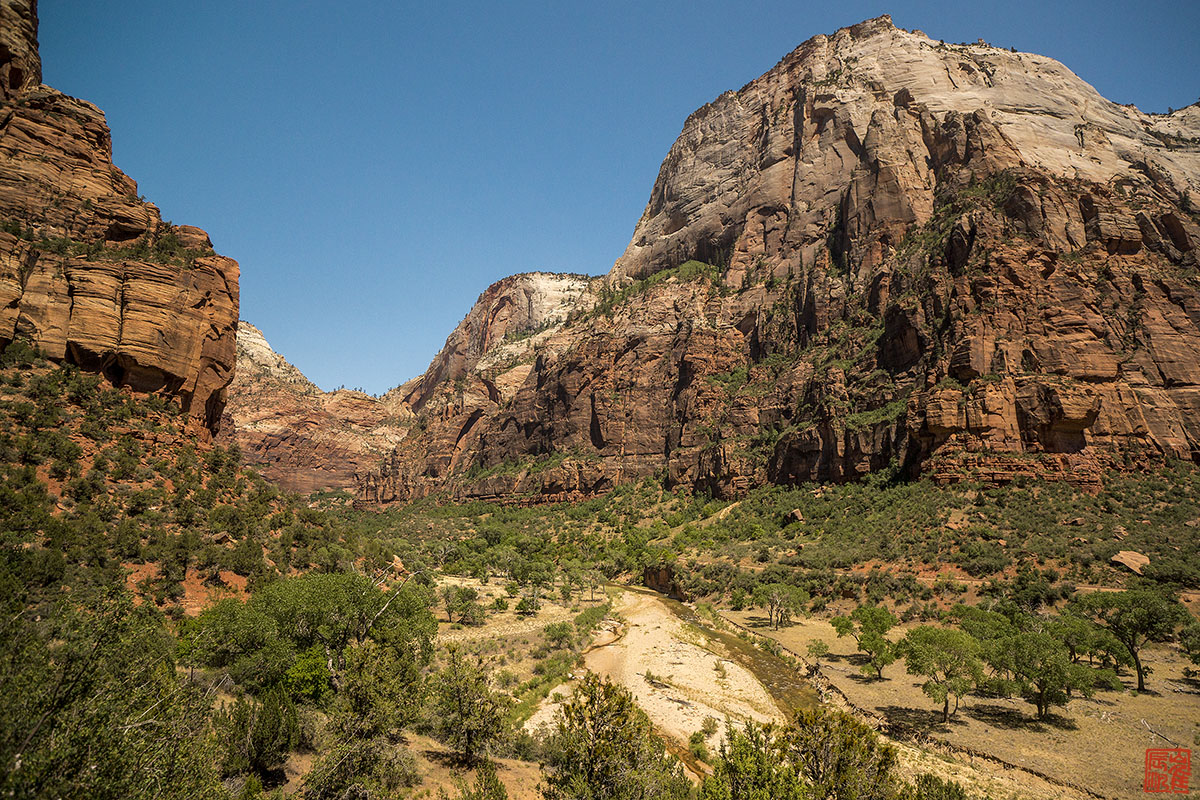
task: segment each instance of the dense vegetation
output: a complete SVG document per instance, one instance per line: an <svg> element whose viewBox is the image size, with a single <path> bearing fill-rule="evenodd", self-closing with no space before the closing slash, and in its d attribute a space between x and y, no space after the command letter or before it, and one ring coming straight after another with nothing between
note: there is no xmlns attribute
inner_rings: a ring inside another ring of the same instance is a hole
<svg viewBox="0 0 1200 800"><path fill-rule="evenodd" d="M18 342L3 352L0 410L5 424L0 435L0 578L4 606L0 635L0 755L3 793L13 797L225 797L232 791L246 797L280 780L281 765L291 752L321 739L322 752L304 788L310 797L342 797L352 787L388 791L416 779L397 739L421 708L432 650L432 593L422 580L372 570L368 547L355 554L354 533L239 468L237 452L214 446L192 446L187 424L169 402L116 390L69 366L54 366ZM218 600L194 619L181 614L186 583ZM125 572L141 564L145 577L130 591ZM235 596L242 583L252 591L248 603Z"/></svg>

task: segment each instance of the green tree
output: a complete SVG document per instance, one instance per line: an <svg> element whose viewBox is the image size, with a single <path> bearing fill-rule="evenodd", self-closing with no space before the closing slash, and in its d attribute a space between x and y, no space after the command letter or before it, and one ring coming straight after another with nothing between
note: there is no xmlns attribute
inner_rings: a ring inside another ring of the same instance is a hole
<svg viewBox="0 0 1200 800"><path fill-rule="evenodd" d="M508 800L508 794L504 785L497 777L495 767L490 761L483 761L476 772L475 780L470 787L461 782L457 788L457 797L453 800ZM439 800L452 800L444 789L439 792Z"/></svg>
<svg viewBox="0 0 1200 800"><path fill-rule="evenodd" d="M250 698L240 698L225 717L223 738L227 745L225 772L230 775L252 771L261 779L268 779L279 769L299 740L299 727L295 708L286 692L278 686L263 694L261 701Z"/></svg>
<svg viewBox="0 0 1200 800"><path fill-rule="evenodd" d="M515 610L520 616L531 616L537 613L539 607L539 603L534 594L530 594L523 597L516 605Z"/></svg>
<svg viewBox="0 0 1200 800"><path fill-rule="evenodd" d="M884 607L865 605L859 607L848 616L840 616L832 619L831 623L840 637L850 635L857 641L859 651L867 655L868 661L862 668L863 673L869 675L874 672L878 680L882 678L882 670L897 659L895 645L886 638L886 634L899 623L897 618Z"/></svg>
<svg viewBox="0 0 1200 800"><path fill-rule="evenodd" d="M571 699L561 707L555 729L546 743L542 796L547 800L679 800L689 796L691 786L677 761L666 753L661 742L653 735L649 720L637 706L628 691L594 675L587 675Z"/></svg>
<svg viewBox="0 0 1200 800"><path fill-rule="evenodd" d="M1179 637L1180 641L1181 647L1193 663L1200 664L1200 621L1193 618L1189 622L1180 633Z"/></svg>
<svg viewBox="0 0 1200 800"><path fill-rule="evenodd" d="M315 647L323 655L333 688L339 688L348 647L373 640L403 653L407 662L428 660L436 625L429 611L426 593L414 581L386 593L369 578L356 573L314 573L275 581L255 592L247 604L227 599L201 614L196 624L187 630L185 649L198 663L230 667L235 679L263 688L281 682L300 654Z"/></svg>
<svg viewBox="0 0 1200 800"><path fill-rule="evenodd" d="M604 583L604 576L599 570L593 569L588 569L583 572L583 585L589 594L589 601L595 602L596 598L595 595L596 589L602 587Z"/></svg>
<svg viewBox="0 0 1200 800"><path fill-rule="evenodd" d="M546 625L543 632L548 642L557 649L565 649L570 647L573 643L575 632L575 626L570 622L566 621L562 621Z"/></svg>
<svg viewBox="0 0 1200 800"><path fill-rule="evenodd" d="M990 642L1015 634L1017 629L1011 618L995 611L969 606L960 603L953 606L950 612L951 617L957 620L961 628L971 636L982 642Z"/></svg>
<svg viewBox="0 0 1200 800"><path fill-rule="evenodd" d="M451 745L464 763L473 764L508 732L507 713L509 705L508 698L492 690L481 662L472 664L461 655L456 647L450 646L446 666L432 678L432 691L436 718L435 727L441 739Z"/></svg>
<svg viewBox="0 0 1200 800"><path fill-rule="evenodd" d="M700 800L807 800L812 797L827 800L899 800L906 788L894 775L896 757L893 748L885 743L869 728L843 713L819 707L801 713L792 725L784 729L748 724L743 731L729 730L712 775L705 779L700 791Z"/></svg>
<svg viewBox="0 0 1200 800"><path fill-rule="evenodd" d="M881 800L895 797L900 785L893 774L896 763L895 750L879 738L872 729L844 713L821 707L802 712L787 732L785 746L789 757L810 785L812 797L830 800Z"/></svg>
<svg viewBox="0 0 1200 800"><path fill-rule="evenodd" d="M735 587L732 591L730 597L730 608L735 611L740 611L744 609L750 598L746 590L741 587Z"/></svg>
<svg viewBox="0 0 1200 800"><path fill-rule="evenodd" d="M1133 661L1136 671L1139 691L1145 691L1145 675L1151 671L1141 661L1141 651L1147 643L1168 640L1179 626L1187 621L1188 615L1183 606L1154 590L1137 589L1118 592L1097 592L1083 596L1076 601L1078 611L1107 629L1126 649Z"/></svg>
<svg viewBox="0 0 1200 800"><path fill-rule="evenodd" d="M1046 632L1050 633L1067 647L1070 658L1073 663L1080 663L1085 656L1091 664L1098 663L1103 667L1111 668L1120 665L1132 665L1132 659L1125 648L1110 631L1083 617L1076 613L1063 613L1048 620L1045 626Z"/></svg>
<svg viewBox="0 0 1200 800"><path fill-rule="evenodd" d="M4 623L0 625L0 796L17 798L68 797L107 798L202 798L222 795L215 767L220 762L210 730L211 709L208 700L176 672L173 643L157 612L148 604L136 607L124 591L85 597L81 592L48 606L16 606L26 598L3 561L12 554L0 555L0 600Z"/></svg>
<svg viewBox="0 0 1200 800"><path fill-rule="evenodd" d="M803 609L808 598L805 593L793 586L782 583L774 583L766 585L760 585L755 591L755 603L767 610L770 624L776 630L791 623L792 617Z"/></svg>
<svg viewBox="0 0 1200 800"><path fill-rule="evenodd" d="M453 622L455 614L469 614L475 617L475 609L481 610L477 603L478 593L473 587L445 585L441 588L440 595L447 614L447 622ZM460 621L464 621L460 615ZM478 624L473 622L469 624Z"/></svg>
<svg viewBox="0 0 1200 800"><path fill-rule="evenodd" d="M946 781L931 774L923 774L918 777L913 796L913 800L968 800L968 796L962 786L952 781Z"/></svg>
<svg viewBox="0 0 1200 800"><path fill-rule="evenodd" d="M699 792L699 800L808 800L810 795L773 726L760 726L750 722L740 731L730 724L713 767L713 773L705 778Z"/></svg>
<svg viewBox="0 0 1200 800"><path fill-rule="evenodd" d="M907 673L927 678L921 689L933 700L942 704L943 722L948 722L951 715L950 698L954 697L954 712L957 712L960 699L981 680L983 663L980 657L981 648L978 641L964 631L928 626L920 626L909 631L897 648L905 660Z"/></svg>
<svg viewBox="0 0 1200 800"><path fill-rule="evenodd" d="M1055 705L1066 706L1072 691L1078 691L1089 697L1095 684L1096 672L1085 666L1071 662L1067 648L1051 634L1036 632L1021 632L1000 640L992 651L991 660L993 667L1011 675L1009 680L994 681L993 686L1003 691L1017 693L1036 705L1038 720L1047 718L1051 707Z"/></svg>
<svg viewBox="0 0 1200 800"><path fill-rule="evenodd" d="M329 729L335 738L305 778L305 800L340 800L345 797L391 795L399 788L413 785L418 779L411 756L402 745L402 729L416 717L423 696L422 669L425 662L420 649L413 651L390 643L368 640L347 650L341 687L334 699Z"/></svg>

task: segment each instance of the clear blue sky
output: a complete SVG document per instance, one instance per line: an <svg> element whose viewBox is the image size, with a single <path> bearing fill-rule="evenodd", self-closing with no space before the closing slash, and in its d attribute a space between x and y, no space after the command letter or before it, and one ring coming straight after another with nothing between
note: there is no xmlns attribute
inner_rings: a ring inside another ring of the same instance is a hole
<svg viewBox="0 0 1200 800"><path fill-rule="evenodd" d="M421 372L484 287L507 274L535 269L603 274L625 247L667 150L690 111L761 74L808 37L889 12L897 25L953 42L977 40L1056 57L1111 99L1154 112L1187 105L1200 97L1200 2L1074 2L946 3L670 2L306 2L302 0L119 0L41 0L41 38L45 83L101 106L113 130L115 161L170 220L206 228L219 251L242 263L242 316L262 328L273 346L324 388L360 387L377 394Z"/></svg>

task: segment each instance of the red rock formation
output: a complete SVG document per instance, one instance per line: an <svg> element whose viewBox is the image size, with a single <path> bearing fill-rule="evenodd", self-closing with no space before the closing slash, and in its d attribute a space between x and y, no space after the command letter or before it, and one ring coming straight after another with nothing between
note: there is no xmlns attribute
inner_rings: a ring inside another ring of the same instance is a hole
<svg viewBox="0 0 1200 800"><path fill-rule="evenodd" d="M261 471L263 475L287 490L304 493L325 489L353 489L355 471L375 465L381 456L405 438L412 413L405 405L346 389L325 393L271 348L259 330L248 322L240 321L237 333L237 373L229 389L230 400L226 411L232 424L222 428L222 436L232 439L240 447L244 462Z"/></svg>
<svg viewBox="0 0 1200 800"><path fill-rule="evenodd" d="M197 228L164 224L157 208L139 198L136 184L112 164L111 139L103 114L95 107L40 84L41 67L37 49L36 3L31 0L0 0L0 269L0 345L23 336L55 359L66 359L143 392L159 392L179 399L186 413L210 430L216 430L234 365L238 293L238 263L213 253L207 234Z"/></svg>
<svg viewBox="0 0 1200 800"><path fill-rule="evenodd" d="M520 352L498 360L488 338L461 328L409 398L421 430L358 481L361 502L389 502L446 490L457 496L536 500L584 496L648 474L730 495L765 482L854 479L883 468L933 472L941 480L1052 476L1093 487L1106 465L1169 457L1200 460L1200 297L1196 274L1200 229L1191 198L1200 198L1200 118L1192 108L1157 117L1109 102L1055 60L981 45L945 45L897 28L885 17L807 41L762 77L693 113L665 160L632 241L605 281L593 283L575 311ZM445 354L465 349L476 355L449 371ZM515 392L503 396L486 389L502 375ZM485 315L486 294L471 316Z"/></svg>

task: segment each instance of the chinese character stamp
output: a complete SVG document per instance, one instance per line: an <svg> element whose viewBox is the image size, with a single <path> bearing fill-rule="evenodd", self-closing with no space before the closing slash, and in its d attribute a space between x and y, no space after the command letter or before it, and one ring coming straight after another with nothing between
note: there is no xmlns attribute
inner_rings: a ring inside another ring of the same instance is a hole
<svg viewBox="0 0 1200 800"><path fill-rule="evenodd" d="M1143 791L1147 793L1176 793L1183 794L1188 793L1191 769L1190 757L1191 751L1187 749L1148 748L1145 753L1145 768Z"/></svg>

